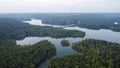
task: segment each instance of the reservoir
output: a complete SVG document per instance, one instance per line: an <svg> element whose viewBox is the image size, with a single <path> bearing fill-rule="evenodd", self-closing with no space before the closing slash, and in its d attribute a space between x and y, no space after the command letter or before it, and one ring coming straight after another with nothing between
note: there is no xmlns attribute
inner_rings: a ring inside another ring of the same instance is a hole
<svg viewBox="0 0 120 68"><path fill-rule="evenodd" d="M80 41L86 39L96 39L105 40L111 42L115 42L120 43L120 32L115 32L111 30L106 29L94 30L85 28L81 28L76 26L72 27L67 26L55 25L46 24L42 23L42 20L35 19L31 19L31 21L25 21L23 22L28 23L32 25L47 26L57 27L61 27L65 29L72 30L77 30L84 31L86 33L84 38L77 37L75 38L71 37L63 38L59 38L45 37L27 37L21 40L16 40L16 43L19 45L31 45L43 40L48 40L54 44L55 44L56 48L56 53L55 57L59 57L69 54L78 53L71 48L72 43ZM61 43L59 42L64 39L69 40L69 41L71 45L66 47L62 47ZM46 68L49 61L50 60L45 60L47 61L43 63L40 67L41 68Z"/></svg>

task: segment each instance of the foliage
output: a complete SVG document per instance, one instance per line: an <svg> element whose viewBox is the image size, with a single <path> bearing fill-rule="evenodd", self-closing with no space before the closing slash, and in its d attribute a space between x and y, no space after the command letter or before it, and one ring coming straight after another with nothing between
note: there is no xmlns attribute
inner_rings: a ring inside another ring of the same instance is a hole
<svg viewBox="0 0 120 68"><path fill-rule="evenodd" d="M61 42L62 46L69 46L70 44L68 40L63 39Z"/></svg>
<svg viewBox="0 0 120 68"><path fill-rule="evenodd" d="M87 39L82 41L75 43L74 42L72 47L74 47L72 48L79 52L79 54L66 55L66 56L59 58L55 58L51 59L49 66L49 68L119 68L120 66L120 44L116 43L109 42L101 40Z"/></svg>
<svg viewBox="0 0 120 68"><path fill-rule="evenodd" d="M82 28L97 29L95 30L102 29L109 29L111 30L120 32L120 17L120 13L28 13L30 14L25 13L21 14L23 13L19 14L0 14L0 17L3 18L10 17L8 18L13 18L20 21L29 20L32 18L39 19L40 19L44 22L42 23L57 25L70 25L74 24L75 26L84 27ZM114 22L118 22L119 24L115 25Z"/></svg>
<svg viewBox="0 0 120 68"><path fill-rule="evenodd" d="M44 40L35 44L26 46L22 46L14 44L14 45L10 43L14 43L14 42L9 40L9 44L7 41L7 44L1 44L0 47L0 68L35 68L48 58L53 57L51 56L55 55L55 51L56 49L54 45L55 44L53 44L50 42L46 40Z"/></svg>
<svg viewBox="0 0 120 68"><path fill-rule="evenodd" d="M44 17L43 20L44 23L58 25L69 25L67 26L71 25L78 26L83 28L96 29L94 30L105 29L110 29L111 30L120 32L120 18L119 20L120 14L118 13L119 14L115 13L80 13L82 14L78 13L69 13L71 14L67 13L69 14L53 14L52 16L52 14L47 17L46 16L42 16ZM113 23L115 22L119 23L117 25Z"/></svg>
<svg viewBox="0 0 120 68"><path fill-rule="evenodd" d="M18 39L22 39L28 36L49 36L58 38L65 37L84 37L85 36L85 32L80 31L76 30L66 30L62 28L57 28L46 26L38 26L30 25L26 23L21 22L17 20L9 18L0 18L0 40L3 39L16 39L14 40Z"/></svg>

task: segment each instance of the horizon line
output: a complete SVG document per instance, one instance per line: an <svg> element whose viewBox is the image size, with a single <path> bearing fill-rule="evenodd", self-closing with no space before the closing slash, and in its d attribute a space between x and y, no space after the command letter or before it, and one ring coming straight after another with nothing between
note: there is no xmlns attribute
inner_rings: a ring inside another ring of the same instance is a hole
<svg viewBox="0 0 120 68"><path fill-rule="evenodd" d="M43 13L47 13L45 14L50 13L120 13L120 12L0 12L0 14L25 14L23 13L28 14L34 13L32 14Z"/></svg>

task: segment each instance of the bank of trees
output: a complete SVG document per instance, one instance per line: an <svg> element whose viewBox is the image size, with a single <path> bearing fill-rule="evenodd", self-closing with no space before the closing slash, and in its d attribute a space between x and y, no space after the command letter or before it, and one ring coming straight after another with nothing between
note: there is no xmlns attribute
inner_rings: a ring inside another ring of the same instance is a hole
<svg viewBox="0 0 120 68"><path fill-rule="evenodd" d="M67 55L61 58L55 58L51 59L51 61L49 65L49 68L119 68L120 66L120 44L116 43L109 42L101 40L87 39L82 41L75 43L74 42L72 48L79 52L78 54Z"/></svg>
<svg viewBox="0 0 120 68"><path fill-rule="evenodd" d="M85 36L85 32L80 31L76 30L66 30L62 28L57 28L46 26L38 26L30 25L26 23L21 22L17 20L9 18L0 18L0 40L3 39L20 39L24 38L28 36L47 36L59 38L62 37L84 37Z"/></svg>
<svg viewBox="0 0 120 68"><path fill-rule="evenodd" d="M69 25L74 24L76 26L82 27L84 28L95 29L99 30L97 29L109 29L111 30L120 32L120 19L119 20L120 16L120 13L57 13L43 14L45 13L41 14L40 13L34 14L30 13L32 14L26 14L22 13L24 14L0 14L0 17L3 18L8 17L16 19L20 21L29 20L32 18L41 19L42 19L44 23L48 24L59 25ZM118 22L119 24L115 25L114 22Z"/></svg>
<svg viewBox="0 0 120 68"><path fill-rule="evenodd" d="M62 28L57 28L46 26L36 26L30 25L26 23L21 22L21 21L9 18L0 18L0 67L3 68L36 68L38 64L39 66L43 61L52 56L55 54L55 46L51 43L50 42L45 40L46 41L42 41L33 45L27 46L22 46L16 45L15 41L16 39L20 39L24 38L28 36L47 36L59 38L62 37L83 37L85 36L85 32L74 30L66 30Z"/></svg>
<svg viewBox="0 0 120 68"><path fill-rule="evenodd" d="M35 44L26 46L23 46L17 45L13 42L15 41L6 40L8 41L10 42L7 42L7 44L4 43L0 45L0 68L35 68L39 66L37 65L39 65L44 61L49 58L55 55L56 48L55 48L54 44L53 44L50 42L46 40L44 40Z"/></svg>
<svg viewBox="0 0 120 68"><path fill-rule="evenodd" d="M78 14L80 13L74 14L75 13L71 14L73 13L69 14L64 14L58 15L60 14L51 15L53 14L49 15L49 18L45 17L43 20L44 23L58 25L70 25L74 24L76 26L80 26L78 27L93 29L97 30L102 29L110 29L111 30L120 32L120 19L119 20L120 14L111 14L113 13L109 14L111 13L107 14L103 13L102 15L102 13L98 13L97 15L97 13L89 14L90 13L84 14L85 13L81 14ZM115 25L114 22L118 22L119 24Z"/></svg>

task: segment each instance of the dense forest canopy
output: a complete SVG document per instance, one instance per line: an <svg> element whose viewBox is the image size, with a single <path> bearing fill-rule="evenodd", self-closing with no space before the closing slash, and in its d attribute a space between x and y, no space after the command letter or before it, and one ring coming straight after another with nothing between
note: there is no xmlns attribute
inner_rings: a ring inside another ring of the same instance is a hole
<svg viewBox="0 0 120 68"><path fill-rule="evenodd" d="M0 14L0 67L3 68L35 68L39 66L37 65L41 65L42 62L49 58L50 58L55 55L56 51L55 45L50 42L46 40L44 40L35 44L31 45L25 46L16 45L16 44L15 40L22 39L29 36L36 36L43 37L48 36L56 38L75 37L83 37L85 36L85 32L76 30L69 30L61 28L57 28L49 26L40 26L32 25L25 23L21 22L23 21L32 19L30 18L40 19L44 22L42 23L57 25L80 26L78 27L80 27L92 29L109 29L115 31L120 31L120 14L118 13L107 13L109 14L103 13L90 13L92 14L86 13L40 13L42 14L36 13L31 14L33 13L28 14L22 13L20 14ZM89 39L88 39L78 42L72 44L72 48L79 53L77 54L73 54L67 55L63 57L56 58L52 58L49 64L49 68L119 68L120 66L120 44L116 43L109 42L101 40ZM65 46L70 44L68 40L62 40L61 43L64 47ZM114 23L116 22L117 24Z"/></svg>
<svg viewBox="0 0 120 68"><path fill-rule="evenodd" d="M28 36L47 36L59 38L62 37L84 37L85 36L85 32L80 31L76 30L68 30L61 28L57 28L46 26L36 26L21 22L21 21L15 19L7 18L0 18L0 40L3 39L20 39L24 38Z"/></svg>
<svg viewBox="0 0 120 68"><path fill-rule="evenodd" d="M120 29L120 14L118 13L35 13L31 14L33 13L29 14L31 13L27 14L23 13L24 14L20 13L22 14L0 14L0 17L5 17L14 18L21 21L26 20L30 20L31 18L42 19L43 21L43 23L51 24L56 25L68 25L75 24L73 25L86 28L93 29L98 29L96 30L101 29L109 29L114 31L118 31L119 33ZM117 25L113 23L115 22L119 23Z"/></svg>
<svg viewBox="0 0 120 68"><path fill-rule="evenodd" d="M72 48L80 53L78 54L66 55L66 56L59 58L55 58L51 59L51 61L49 65L49 68L119 68L120 66L120 44L116 43L109 42L101 40L87 39L82 41L74 43L73 42Z"/></svg>
<svg viewBox="0 0 120 68"><path fill-rule="evenodd" d="M32 45L27 46L23 46L17 45L16 44L15 40L22 39L28 36L48 36L57 38L66 37L83 37L85 36L85 32L76 30L69 30L61 28L56 28L48 26L38 26L32 25L25 23L23 23L20 19L12 18L0 18L0 67L3 68L36 68L38 66L44 61L50 57L54 55L55 55L56 49L54 45L50 42L46 40L42 41Z"/></svg>
<svg viewBox="0 0 120 68"><path fill-rule="evenodd" d="M6 40L5 42L4 40L4 44L1 44L0 47L0 68L35 68L39 66L37 65L39 65L48 58L49 58L55 55L56 51L56 49L54 45L55 44L53 44L50 42L46 40L44 40L35 44L26 46L20 46L15 44L14 41L10 40Z"/></svg>

